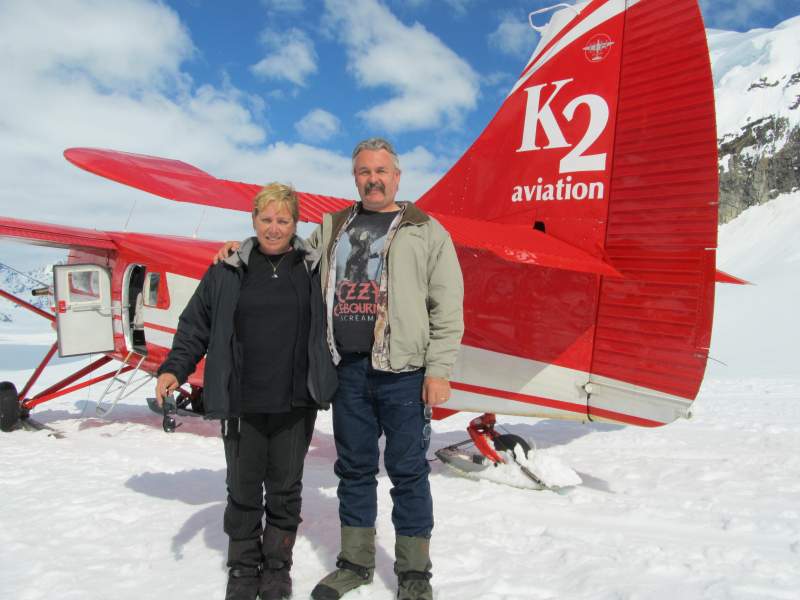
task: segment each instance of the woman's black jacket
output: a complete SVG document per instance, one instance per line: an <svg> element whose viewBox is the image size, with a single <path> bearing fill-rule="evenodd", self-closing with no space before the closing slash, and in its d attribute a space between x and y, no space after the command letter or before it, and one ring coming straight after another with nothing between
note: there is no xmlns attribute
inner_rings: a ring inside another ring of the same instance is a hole
<svg viewBox="0 0 800 600"><path fill-rule="evenodd" d="M157 374L168 372L174 374L181 385L185 382L203 356L206 355L203 397L206 419L219 419L239 416L242 359L235 333L234 316L237 307L243 275L250 254L257 238L248 238L232 256L208 269L180 317L172 348ZM328 409L337 385L336 370L327 347L326 322L318 270L319 256L308 250L300 238L294 237L293 244L295 249L303 254L303 261L311 278L310 293L311 314L308 351L308 372L307 385L310 397L321 409Z"/></svg>

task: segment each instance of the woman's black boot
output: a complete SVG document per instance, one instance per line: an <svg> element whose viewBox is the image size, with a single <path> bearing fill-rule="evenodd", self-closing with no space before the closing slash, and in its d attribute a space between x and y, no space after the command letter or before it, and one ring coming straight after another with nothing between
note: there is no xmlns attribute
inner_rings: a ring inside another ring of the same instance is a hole
<svg viewBox="0 0 800 600"><path fill-rule="evenodd" d="M292 596L292 581L290 575L290 571L292 564L292 555L296 537L296 532L283 530L268 525L264 531L262 543L263 567L259 589L260 600L283 600Z"/></svg>
<svg viewBox="0 0 800 600"><path fill-rule="evenodd" d="M261 570L256 567L232 567L229 571L225 600L255 600L258 598Z"/></svg>

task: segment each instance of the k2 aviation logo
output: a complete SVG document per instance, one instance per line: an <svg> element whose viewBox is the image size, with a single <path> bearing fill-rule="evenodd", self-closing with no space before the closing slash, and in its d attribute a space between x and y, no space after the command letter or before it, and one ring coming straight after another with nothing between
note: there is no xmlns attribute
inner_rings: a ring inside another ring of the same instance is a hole
<svg viewBox="0 0 800 600"><path fill-rule="evenodd" d="M585 56L588 61L594 63L599 62L605 59L614 43L608 35L604 34L597 34L590 39L586 46L583 47Z"/></svg>
<svg viewBox="0 0 800 600"><path fill-rule="evenodd" d="M526 152L557 149L570 149L559 162L559 174L606 171L607 153L588 154L588 150L605 131L609 120L609 108L605 98L596 94L585 94L574 97L564 106L559 120L550 104L575 79L571 78L524 88L527 98L521 144L516 152ZM573 182L573 177L569 175L556 181L546 181L540 176L534 185L517 185L512 188L511 202L561 200L604 200L605 190L604 181ZM561 119L572 121L580 105L586 106L589 111L589 122L580 139L574 144L567 140L559 123ZM547 140L547 145L538 145L537 136L540 128Z"/></svg>

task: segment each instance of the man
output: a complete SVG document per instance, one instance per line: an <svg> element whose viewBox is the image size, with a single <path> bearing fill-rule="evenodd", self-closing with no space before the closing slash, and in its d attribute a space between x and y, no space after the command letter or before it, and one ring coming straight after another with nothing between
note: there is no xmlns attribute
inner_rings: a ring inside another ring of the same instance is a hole
<svg viewBox="0 0 800 600"><path fill-rule="evenodd" d="M401 175L397 154L387 140L373 138L360 142L353 151L353 173L361 202L341 211L325 215L321 226L310 236L309 245L321 251L321 284L326 306L328 345L337 368L339 386L333 401L333 423L336 446L341 545L336 570L322 579L312 592L313 600L336 600L352 590L373 580L375 561L375 531L380 435L386 435L384 464L391 481L395 534L395 567L399 600L432 600L429 545L433 523L432 501L428 477L430 470L426 457L430 432L430 408L450 399L449 379L463 333L463 279L452 241L442 226L412 203L395 201ZM217 258L226 257L231 243L222 248Z"/></svg>
<svg viewBox="0 0 800 600"><path fill-rule="evenodd" d="M445 402L450 396L449 379L463 332L463 279L451 238L440 224L411 203L395 201L401 175L397 154L387 140L372 138L359 143L353 151L353 172L361 201L348 209L325 215L322 225L311 235L310 244L322 250L321 276L328 318L328 341L334 361L338 366L339 387L333 402L333 424L338 458L336 464L342 544L335 571L323 578L311 593L314 600L337 600L349 591L372 581L375 567L375 522L377 514L376 476L379 468L379 436L386 435L384 465L392 483L393 519L396 535L394 568L398 578L398 597L402 600L431 599L429 543L433 524L432 502L426 453L430 439L430 407ZM367 251L350 240L369 240ZM356 282L348 278L358 273Z"/></svg>

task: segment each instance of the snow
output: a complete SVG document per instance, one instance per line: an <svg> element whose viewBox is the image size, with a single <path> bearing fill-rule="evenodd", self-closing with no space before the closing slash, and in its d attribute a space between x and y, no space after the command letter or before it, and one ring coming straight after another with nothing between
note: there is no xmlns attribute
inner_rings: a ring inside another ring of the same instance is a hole
<svg viewBox="0 0 800 600"><path fill-rule="evenodd" d="M792 107L800 96L800 53L798 49L797 40L800 35L800 15L782 22L773 29L755 29L743 33L708 29L708 40L714 78L716 102L717 132L718 139L728 135L737 135L743 125L771 115L787 119L790 129L800 124L800 109ZM785 141L780 139L773 142L775 146L770 153L778 151Z"/></svg>
<svg viewBox="0 0 800 600"><path fill-rule="evenodd" d="M800 224L800 191L783 195L762 205L751 207L719 230L718 268L752 282L749 286L717 285L717 309L712 341L709 376L730 378L734 374L773 379L800 377L798 342L800 338L800 321L798 317L797 300L800 295Z"/></svg>
<svg viewBox="0 0 800 600"><path fill-rule="evenodd" d="M558 489L575 486L582 483L581 477L555 453L536 448L534 444L530 444L533 450L526 456L519 446L515 446L513 451L515 462L526 468L549 488ZM512 461L507 461L508 468L512 465Z"/></svg>
<svg viewBox="0 0 800 600"><path fill-rule="evenodd" d="M800 263L800 194L794 193L747 211L720 229L720 267L757 284L750 286L719 285L712 355L729 366L713 363L693 410L694 418L653 429L500 416L504 430L536 442L538 456L550 457L574 470L583 482L556 491L534 491L459 477L437 461L431 462L436 524L432 541L433 579L437 599L483 600L662 598L759 599L796 598L800 579L800 372L796 365L798 270ZM226 539L221 527L225 501L223 453L217 424L187 417L176 434L163 434L158 416L147 410L143 393L122 402L106 421L93 417L100 385L38 407L33 416L66 435L59 440L47 431L0 434L0 548L0 598L33 600L55 596L66 599L221 598L224 592ZM303 516L293 571L296 598L306 598L318 580L333 567L339 542L331 414L321 412L305 466ZM49 328L16 318L14 324L0 323L0 379L22 384L53 338ZM346 597L354 599L393 599L393 536L388 478L382 471L379 478L378 564L375 583ZM465 439L469 413L434 423L430 451ZM61 363L44 373L50 383L72 371L82 360Z"/></svg>

